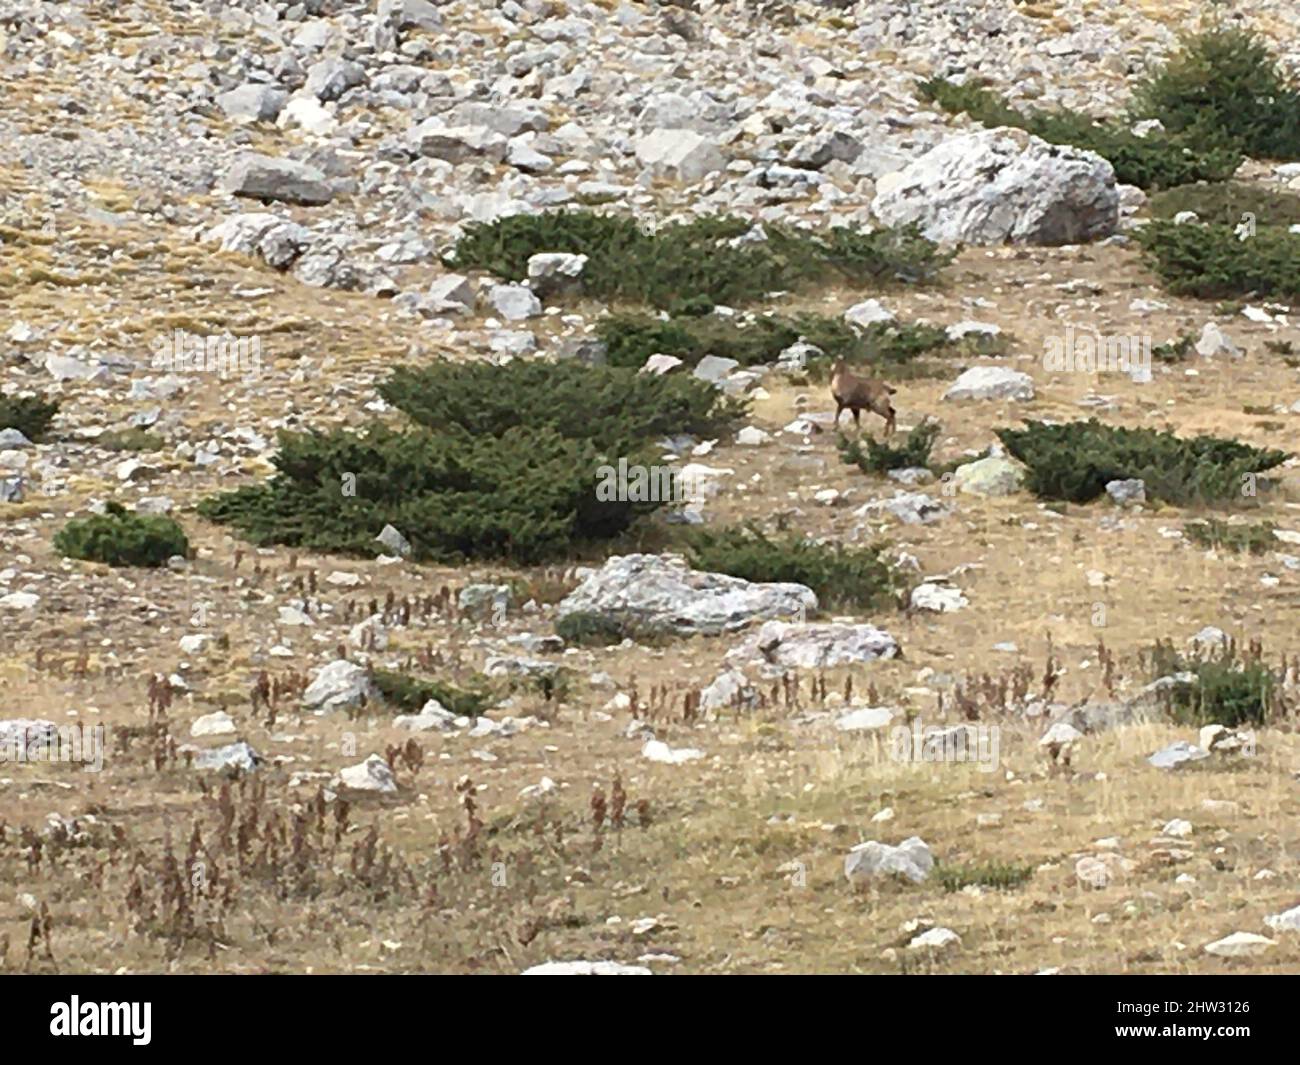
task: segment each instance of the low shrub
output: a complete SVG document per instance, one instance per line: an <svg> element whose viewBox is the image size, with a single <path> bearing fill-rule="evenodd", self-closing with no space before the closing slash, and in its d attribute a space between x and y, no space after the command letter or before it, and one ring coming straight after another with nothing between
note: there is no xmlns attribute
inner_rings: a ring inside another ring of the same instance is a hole
<svg viewBox="0 0 1300 1065"><path fill-rule="evenodd" d="M104 514L68 522L54 537L54 547L65 557L108 564L117 567L161 567L173 556L188 556L190 546L182 528L171 518L129 512L118 503L109 502Z"/></svg>
<svg viewBox="0 0 1300 1065"><path fill-rule="evenodd" d="M477 718L492 705L492 696L486 691L486 678L478 678L472 688L459 688L445 683L392 670L376 669L371 673L374 683L386 702L395 708L410 714L417 714L431 699L435 700L446 710L458 716Z"/></svg>
<svg viewBox="0 0 1300 1065"><path fill-rule="evenodd" d="M1185 655L1178 652L1171 641L1158 641L1143 658L1148 660L1151 681L1177 674L1191 674L1194 679L1169 685L1160 695L1167 714L1177 723L1198 726L1217 723L1229 728L1266 725L1289 711L1282 695L1282 682L1278 671L1266 666L1257 644L1242 654L1233 643L1208 652Z"/></svg>
<svg viewBox="0 0 1300 1065"><path fill-rule="evenodd" d="M1183 211L1193 211L1201 223L1235 227L1241 224L1244 215L1253 215L1257 226L1287 226L1300 223L1300 195L1291 192L1269 189L1239 181L1183 185L1152 194L1148 202L1148 210L1154 219L1170 220Z"/></svg>
<svg viewBox="0 0 1300 1065"><path fill-rule="evenodd" d="M587 647L617 645L627 638L635 638L632 629L621 620L594 612L579 611L565 615L555 622L555 633L569 645Z"/></svg>
<svg viewBox="0 0 1300 1065"><path fill-rule="evenodd" d="M759 226L744 218L719 216L669 223L650 232L628 216L580 210L562 210L533 215L516 215L485 223L471 223L445 262L453 268L484 270L506 280L524 281L532 254L562 252L589 256L582 283L585 294L605 301L643 304L663 309L751 303L773 292L836 279L848 283L929 283L953 257L920 235L918 226L865 233L842 228L816 233L773 224Z"/></svg>
<svg viewBox="0 0 1300 1065"><path fill-rule="evenodd" d="M841 458L846 464L858 466L865 474L885 474L888 470L910 468L929 468L931 450L941 430L939 423L926 419L912 429L899 447L887 442L878 442L869 435L854 439L842 434L837 435L837 447Z"/></svg>
<svg viewBox="0 0 1300 1065"><path fill-rule="evenodd" d="M340 430L324 433L281 434L275 474L268 482L205 499L197 509L205 518L234 526L254 544L272 543L372 557L381 549L373 539L389 523L408 537L415 561L455 562L470 558L501 558L529 564L567 556L581 546L622 534L639 517L663 503L602 501L596 497L597 470L604 458L590 441L566 439L551 428L514 427L499 436L476 436L464 430L400 432L376 423L362 434Z"/></svg>
<svg viewBox="0 0 1300 1065"><path fill-rule="evenodd" d="M855 547L839 543L817 543L794 533L772 538L753 525L694 530L686 537L685 554L690 565L697 570L722 573L755 582L784 582L801 584L813 590L822 606L872 609L896 606L902 587L900 574L883 556L884 544Z"/></svg>
<svg viewBox="0 0 1300 1065"><path fill-rule="evenodd" d="M823 356L810 361L807 372L816 379L828 375L830 363L840 356L865 370L896 379L943 373L945 368L921 357L950 358L976 354L996 354L1005 348L1005 339L970 336L958 341L949 340L945 328L922 323L877 323L860 330L841 319L812 314L723 317L712 315L663 319L643 314L613 314L602 319L597 328L612 365L639 369L653 353L672 355L692 367L707 355L732 358L744 366L775 363L782 351L801 340L823 351Z"/></svg>
<svg viewBox="0 0 1300 1065"><path fill-rule="evenodd" d="M745 405L690 377L658 378L623 369L515 360L506 365L441 363L397 370L379 390L421 428L404 432L378 422L361 431L282 433L275 474L268 482L205 499L198 510L206 518L235 526L250 541L373 556L379 549L373 538L389 523L408 537L415 561L455 562L470 558L500 558L528 564L563 558L620 534L669 500L605 499L596 493L601 467L625 458L630 466L656 464L655 440L682 433L719 435L737 421Z"/></svg>
<svg viewBox="0 0 1300 1065"><path fill-rule="evenodd" d="M18 396L0 395L0 430L11 428L17 430L34 443L44 436L59 408L59 401L48 401L36 396Z"/></svg>
<svg viewBox="0 0 1300 1065"><path fill-rule="evenodd" d="M1235 296L1293 296L1300 293L1300 236L1280 227L1260 226L1253 237L1242 240L1232 226L1212 224L1177 224L1167 221L1156 221L1137 230L1135 235L1148 263L1171 294L1208 299L1218 299Z"/></svg>
<svg viewBox="0 0 1300 1065"><path fill-rule="evenodd" d="M610 454L624 455L647 441L671 434L719 435L739 421L747 409L743 400L727 397L708 384L685 375L651 376L618 366L596 366L517 359L501 367L484 362L460 363L444 360L417 367L400 367L378 387L382 397L417 423L436 433L457 428L476 435L501 436L513 428L549 429L570 441L588 441Z"/></svg>
<svg viewBox="0 0 1300 1065"><path fill-rule="evenodd" d="M1247 29L1216 25L1207 30L1184 37L1177 51L1136 88L1130 112L1135 116L1158 119L1170 133L1205 142L1230 143L1255 159L1300 160L1300 91L1285 78L1265 39Z"/></svg>
<svg viewBox="0 0 1300 1065"><path fill-rule="evenodd" d="M1102 495L1109 480L1137 478L1145 481L1147 498L1174 504L1224 502L1250 496L1255 486L1254 475L1279 465L1290 457L1285 451L1255 448L1238 441L1208 436L1181 439L1172 433L1146 428L1133 429L1106 425L1094 419L1057 425L1028 420L1026 429L1000 429L996 433L1009 452L1028 467L1027 487L1041 498L1083 503Z"/></svg>

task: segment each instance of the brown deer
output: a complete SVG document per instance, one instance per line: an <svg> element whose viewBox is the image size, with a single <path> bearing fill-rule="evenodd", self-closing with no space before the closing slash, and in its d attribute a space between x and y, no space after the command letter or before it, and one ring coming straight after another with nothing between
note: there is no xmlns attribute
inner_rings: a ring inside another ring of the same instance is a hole
<svg viewBox="0 0 1300 1065"><path fill-rule="evenodd" d="M895 393L894 388L876 379L856 376L848 370L846 362L843 358L838 358L832 367L831 390L837 405L836 418L837 428L843 410L847 408L852 412L856 426L860 429L860 412L865 409L875 413L885 419L885 436L891 436L895 430L895 412L889 397Z"/></svg>

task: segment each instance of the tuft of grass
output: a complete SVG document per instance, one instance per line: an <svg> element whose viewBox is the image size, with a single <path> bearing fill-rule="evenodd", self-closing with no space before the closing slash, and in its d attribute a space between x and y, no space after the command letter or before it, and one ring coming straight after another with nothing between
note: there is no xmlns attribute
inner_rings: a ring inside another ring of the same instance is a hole
<svg viewBox="0 0 1300 1065"><path fill-rule="evenodd" d="M191 547L182 528L171 518L129 512L120 504L111 502L106 505L106 513L68 522L54 537L54 547L65 557L103 563L116 567L163 567L172 556L188 556Z"/></svg>
<svg viewBox="0 0 1300 1065"><path fill-rule="evenodd" d="M899 447L886 442L878 442L869 435L858 439L853 439L843 434L837 434L837 446L842 462L859 467L866 474L885 474L888 470L910 468L929 468L931 450L942 429L938 423L926 419L912 429Z"/></svg>
<svg viewBox="0 0 1300 1065"><path fill-rule="evenodd" d="M969 863L958 866L939 865L935 871L935 877L948 893L954 893L968 886L975 885L996 890L1014 890L1031 879L1034 873L1034 865L995 861Z"/></svg>
<svg viewBox="0 0 1300 1065"><path fill-rule="evenodd" d="M34 443L44 436L58 411L59 405L58 401L48 401L36 396L16 396L0 395L0 430L8 428L16 429Z"/></svg>
<svg viewBox="0 0 1300 1065"><path fill-rule="evenodd" d="M138 427L106 432L96 439L95 446L112 451L160 451L165 445L163 438Z"/></svg>
<svg viewBox="0 0 1300 1065"><path fill-rule="evenodd" d="M1290 457L1285 451L1255 448L1239 441L1209 436L1180 438L1172 433L1145 428L1133 429L1106 425L1094 418L1058 425L1028 420L1024 430L1001 428L996 434L1012 455L1029 467L1027 485L1039 498L1084 503L1100 496L1110 480L1136 478L1144 480L1148 498L1173 504L1218 503L1251 498L1258 487L1256 475L1277 466Z"/></svg>
<svg viewBox="0 0 1300 1065"><path fill-rule="evenodd" d="M1274 534L1276 526L1269 522L1249 524L1233 524L1212 518L1185 523L1184 532L1192 542L1207 549L1224 550L1236 553L1245 552L1259 554L1275 548L1278 542Z"/></svg>
<svg viewBox="0 0 1300 1065"><path fill-rule="evenodd" d="M853 547L840 543L817 543L794 533L771 538L753 524L742 526L694 530L687 534L685 551L688 562L697 570L723 573L754 582L786 582L804 585L814 592L822 606L870 609L896 606L903 586L900 573L883 556L885 544Z"/></svg>
<svg viewBox="0 0 1300 1065"><path fill-rule="evenodd" d="M715 216L662 225L651 232L629 216L581 210L561 210L534 215L516 215L483 224L473 222L444 262L452 268L482 270L507 280L524 281L529 257L537 253L562 252L589 256L582 283L585 294L609 302L640 304L671 310L717 304L741 305L754 302L774 292L836 281L854 284L929 283L953 257L922 236L917 226L864 233L847 229L811 232L775 224L759 225L739 217Z"/></svg>
<svg viewBox="0 0 1300 1065"><path fill-rule="evenodd" d="M1191 334L1182 334L1175 340L1153 347L1152 352L1153 358L1163 363L1174 364L1186 361L1194 348L1197 339Z"/></svg>
<svg viewBox="0 0 1300 1065"><path fill-rule="evenodd" d="M632 628L618 619L594 612L578 611L562 617L555 622L555 633L571 646L592 647L612 646L620 643L627 638L635 638Z"/></svg>

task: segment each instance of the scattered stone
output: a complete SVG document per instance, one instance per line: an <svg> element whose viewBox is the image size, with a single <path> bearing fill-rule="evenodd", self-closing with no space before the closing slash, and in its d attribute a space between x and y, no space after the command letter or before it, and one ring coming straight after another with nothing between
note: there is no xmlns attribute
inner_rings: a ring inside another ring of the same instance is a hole
<svg viewBox="0 0 1300 1065"><path fill-rule="evenodd" d="M844 871L846 878L852 883L860 883L879 877L899 876L913 883L922 883L927 879L934 865L934 859L928 846L918 837L911 837L896 847L874 841L865 842L855 846L845 858Z"/></svg>
<svg viewBox="0 0 1300 1065"><path fill-rule="evenodd" d="M1244 958L1260 956L1276 945L1276 941L1253 933L1243 932L1235 932L1204 947L1206 953L1219 957L1232 958Z"/></svg>
<svg viewBox="0 0 1300 1065"><path fill-rule="evenodd" d="M1003 399L1017 401L1028 401L1034 398L1034 388L1032 379L1027 373L994 366L976 366L964 371L943 395L943 400L986 399Z"/></svg>
<svg viewBox="0 0 1300 1065"><path fill-rule="evenodd" d="M558 613L561 618L577 612L591 612L638 628L665 630L679 634L732 632L756 620L802 615L817 608L817 598L811 590L798 584L760 584L725 575L692 570L679 557L635 554L610 558L598 569L581 569L582 584L559 604Z"/></svg>
<svg viewBox="0 0 1300 1065"><path fill-rule="evenodd" d="M377 754L372 754L364 762L342 769L331 783L331 789L384 794L393 794L399 790L395 777L387 762Z"/></svg>

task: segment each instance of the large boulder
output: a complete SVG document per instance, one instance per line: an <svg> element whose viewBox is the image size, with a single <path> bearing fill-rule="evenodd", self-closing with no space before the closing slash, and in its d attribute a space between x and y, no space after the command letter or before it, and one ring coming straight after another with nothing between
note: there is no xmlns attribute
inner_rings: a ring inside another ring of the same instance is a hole
<svg viewBox="0 0 1300 1065"><path fill-rule="evenodd" d="M304 709L326 712L355 707L361 704L363 698L369 700L377 697L377 691L367 670L359 664L342 659L337 659L322 668L304 692L302 697Z"/></svg>
<svg viewBox="0 0 1300 1065"><path fill-rule="evenodd" d="M1004 243L1054 245L1092 241L1115 233L1119 219L1119 197L1112 165L1096 153L1050 144L1021 130L999 128L960 135L945 140L898 173L875 198L871 207L880 221L892 226L918 222L925 236L933 240L987 245Z"/></svg>
<svg viewBox="0 0 1300 1065"><path fill-rule="evenodd" d="M635 149L638 162L649 170L653 176L689 184L697 182L709 174L724 170L727 159L714 142L691 130L661 128L637 139Z"/></svg>
<svg viewBox="0 0 1300 1065"><path fill-rule="evenodd" d="M974 366L964 371L943 395L943 400L984 399L1005 399L1017 401L1026 401L1034 398L1033 379L1026 373L996 366Z"/></svg>
<svg viewBox="0 0 1300 1065"><path fill-rule="evenodd" d="M333 197L333 192L327 183L325 174L313 166L293 160L274 158L253 153L245 153L239 157L219 182L219 189L237 196L305 205L318 205L328 203Z"/></svg>
<svg viewBox="0 0 1300 1065"><path fill-rule="evenodd" d="M855 884L878 878L899 877L915 883L920 883L927 879L934 865L934 860L928 845L918 837L911 837L897 846L892 846L875 841L869 841L855 846L845 858L844 871L846 878Z"/></svg>
<svg viewBox="0 0 1300 1065"><path fill-rule="evenodd" d="M680 557L635 554L609 558L599 570L585 570L583 583L558 605L560 618L576 613L593 613L631 627L682 634L715 634L737 630L755 621L804 615L817 607L817 597L807 586L790 583L753 583L727 575L691 570Z"/></svg>

